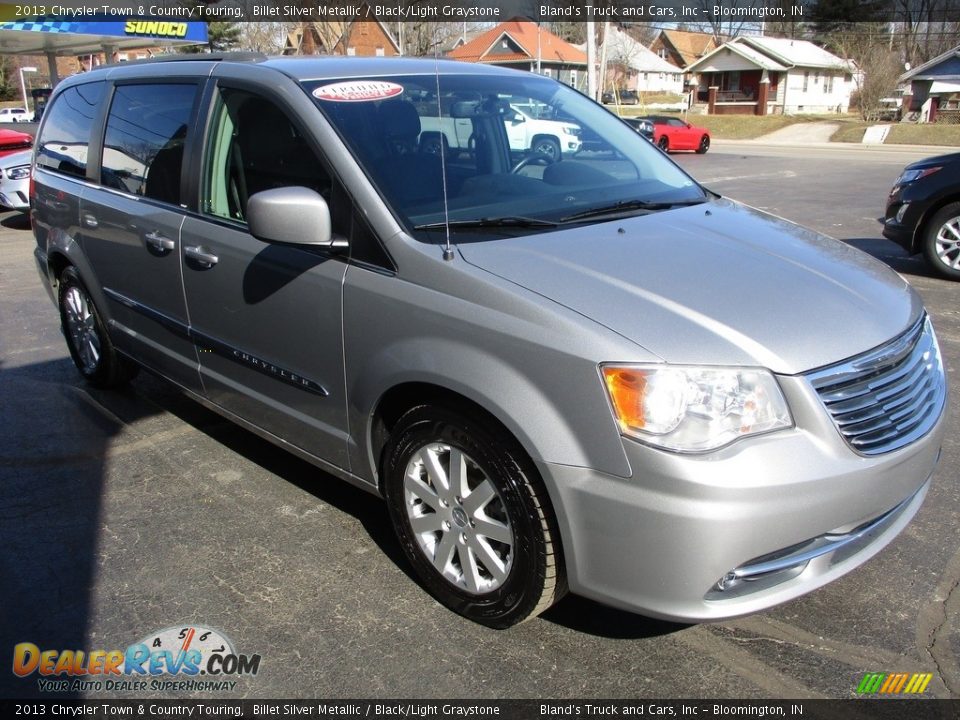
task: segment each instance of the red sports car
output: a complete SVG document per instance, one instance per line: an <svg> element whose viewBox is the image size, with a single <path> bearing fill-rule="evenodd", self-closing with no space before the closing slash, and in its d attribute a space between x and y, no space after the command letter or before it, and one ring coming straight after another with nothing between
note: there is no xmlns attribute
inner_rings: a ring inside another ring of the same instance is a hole
<svg viewBox="0 0 960 720"><path fill-rule="evenodd" d="M654 142L665 152L680 150L691 150L701 154L706 153L710 146L710 134L708 129L689 124L679 117L663 116L647 116L646 119L654 124Z"/></svg>
<svg viewBox="0 0 960 720"><path fill-rule="evenodd" d="M30 134L8 129L0 129L0 157L8 155L12 153L31 148L33 143L33 138Z"/></svg>

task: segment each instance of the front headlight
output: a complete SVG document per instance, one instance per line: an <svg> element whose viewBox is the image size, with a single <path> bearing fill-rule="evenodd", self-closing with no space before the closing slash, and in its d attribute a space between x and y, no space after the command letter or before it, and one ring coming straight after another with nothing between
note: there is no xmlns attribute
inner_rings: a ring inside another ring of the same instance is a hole
<svg viewBox="0 0 960 720"><path fill-rule="evenodd" d="M30 165L23 165L7 169L6 174L9 179L18 180L28 178L30 174Z"/></svg>
<svg viewBox="0 0 960 720"><path fill-rule="evenodd" d="M610 401L622 433L647 443L671 450L685 452L702 452L719 448L745 436L791 427L793 423L785 398L772 374L764 369L657 365L601 365L601 371Z"/></svg>
<svg viewBox="0 0 960 720"><path fill-rule="evenodd" d="M920 169L906 170L894 181L894 186L910 183L937 172L942 169L942 165L937 167L933 167Z"/></svg>

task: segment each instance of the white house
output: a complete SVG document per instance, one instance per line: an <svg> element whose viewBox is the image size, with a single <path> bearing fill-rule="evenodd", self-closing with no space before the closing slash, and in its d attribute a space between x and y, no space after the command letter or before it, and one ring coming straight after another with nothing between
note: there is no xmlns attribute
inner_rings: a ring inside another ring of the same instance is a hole
<svg viewBox="0 0 960 720"><path fill-rule="evenodd" d="M607 57L607 87L614 86L620 89L628 89L640 92L681 94L683 90L683 71L657 55L627 33L611 25L607 29L604 41Z"/></svg>
<svg viewBox="0 0 960 720"><path fill-rule="evenodd" d="M857 87L853 77L858 68L851 61L845 60L808 41L783 38L743 36L729 41L687 67L686 71L697 75L700 89L708 91L709 100L708 112L712 114L782 114L846 112L849 108L851 94Z"/></svg>

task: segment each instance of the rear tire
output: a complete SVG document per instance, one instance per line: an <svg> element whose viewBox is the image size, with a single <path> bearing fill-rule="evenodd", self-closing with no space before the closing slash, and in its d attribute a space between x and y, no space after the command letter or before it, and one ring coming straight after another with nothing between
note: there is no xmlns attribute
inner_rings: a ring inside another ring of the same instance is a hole
<svg viewBox="0 0 960 720"><path fill-rule="evenodd" d="M87 382L96 387L113 388L125 385L137 374L139 367L116 352L102 321L100 313L75 268L70 266L60 274L58 298L62 329L70 354L77 369Z"/></svg>
<svg viewBox="0 0 960 720"><path fill-rule="evenodd" d="M665 153L669 151L669 139L665 136L661 136L657 143L658 147Z"/></svg>
<svg viewBox="0 0 960 720"><path fill-rule="evenodd" d="M960 202L954 202L940 209L926 224L923 239L923 250L925 257L937 274L947 279L960 280Z"/></svg>
<svg viewBox="0 0 960 720"><path fill-rule="evenodd" d="M451 610L474 621L495 628L507 628L545 611L566 592L556 523L546 491L534 467L514 439L493 421L473 413L463 414L447 407L423 405L407 411L396 423L383 455L383 486L390 514L403 550L430 594Z"/></svg>

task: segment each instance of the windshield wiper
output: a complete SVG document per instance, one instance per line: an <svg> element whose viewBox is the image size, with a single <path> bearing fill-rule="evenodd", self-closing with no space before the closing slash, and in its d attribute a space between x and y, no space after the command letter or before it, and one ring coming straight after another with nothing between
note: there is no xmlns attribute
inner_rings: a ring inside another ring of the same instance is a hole
<svg viewBox="0 0 960 720"><path fill-rule="evenodd" d="M503 217L496 217L458 220L452 220L448 223L442 221L414 226L414 230L421 230L444 229L449 225L450 228L474 228L497 227L556 227L558 222L520 216L505 216Z"/></svg>
<svg viewBox="0 0 960 720"><path fill-rule="evenodd" d="M659 202L655 202L640 200L622 200L613 204L590 209L561 218L560 223L573 222L578 220L596 218L609 215L616 217L632 211L657 211L701 204L707 201L703 198L690 200Z"/></svg>

